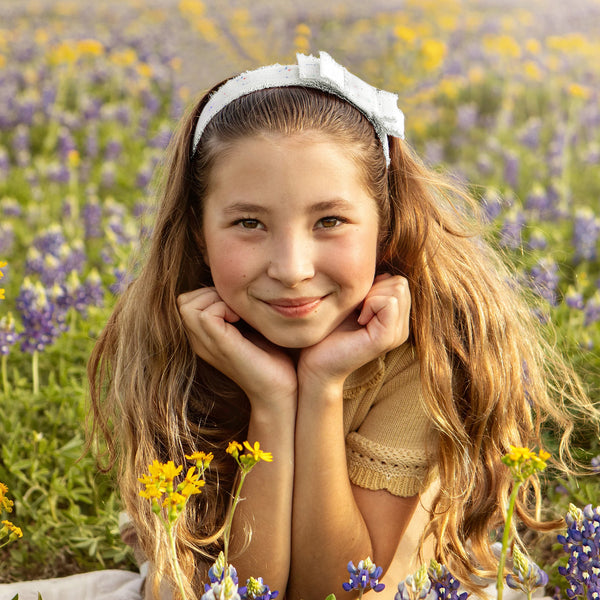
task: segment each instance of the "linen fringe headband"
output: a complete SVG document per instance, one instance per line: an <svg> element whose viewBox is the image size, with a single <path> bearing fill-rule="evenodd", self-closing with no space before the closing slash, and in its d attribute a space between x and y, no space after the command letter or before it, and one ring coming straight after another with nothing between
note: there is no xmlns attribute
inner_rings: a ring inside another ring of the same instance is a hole
<svg viewBox="0 0 600 600"><path fill-rule="evenodd" d="M292 86L309 87L333 94L345 100L357 108L372 124L381 142L386 160L386 165L390 163L389 147L387 136L390 135L404 139L404 115L397 105L398 95L375 88L349 72L325 52L321 51L318 58L309 55L297 54L297 65L286 65L274 64L243 73L229 80L213 93L199 116L193 137L192 156L194 155L204 129L213 117L232 101L255 91L271 88Z"/></svg>

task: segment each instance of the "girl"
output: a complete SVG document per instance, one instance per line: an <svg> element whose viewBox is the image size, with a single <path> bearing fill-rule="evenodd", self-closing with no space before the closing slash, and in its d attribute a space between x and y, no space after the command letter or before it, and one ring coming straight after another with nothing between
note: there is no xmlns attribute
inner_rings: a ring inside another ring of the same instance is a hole
<svg viewBox="0 0 600 600"><path fill-rule="evenodd" d="M178 528L180 557L192 592L200 596L207 571L219 550L224 521L236 473L224 450L232 439L256 440L276 457L272 464L259 464L248 479L233 531L233 560L242 581L255 574L291 599L323 598L347 579L345 564L369 556L385 570L400 556L399 545L427 488L434 495L429 520L419 533L434 540L433 555L463 581L496 570L488 533L502 522L512 480L500 459L511 446L535 446L540 444L540 425L549 417L563 430L560 463L568 459L572 422L564 402L595 415L569 368L541 340L528 308L474 222L475 202L425 167L402 139L404 120L393 95L373 89L321 53L320 58L298 56L299 65L263 67L213 87L183 120L172 143L149 255L140 275L121 298L92 355L89 370L96 431L108 441L109 467L119 458L120 489L142 549L152 564L153 582L147 597L157 597L160 580L170 577L162 530L147 501L138 497L138 477L154 459L186 464L185 456L202 449L216 454L203 493L191 500ZM519 499L518 514L529 526L542 527L528 509L526 489Z"/></svg>

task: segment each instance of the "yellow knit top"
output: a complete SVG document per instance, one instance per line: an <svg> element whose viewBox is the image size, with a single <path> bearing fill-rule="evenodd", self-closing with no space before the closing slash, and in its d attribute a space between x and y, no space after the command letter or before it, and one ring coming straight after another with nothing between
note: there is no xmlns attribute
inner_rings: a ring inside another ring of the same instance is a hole
<svg viewBox="0 0 600 600"><path fill-rule="evenodd" d="M421 391L419 365L414 346L406 343L365 365L350 375L344 385L344 428L348 469L351 482L361 487L374 490L384 489L397 496L412 496L423 491L428 485L432 477L436 440L431 423L425 412Z"/></svg>

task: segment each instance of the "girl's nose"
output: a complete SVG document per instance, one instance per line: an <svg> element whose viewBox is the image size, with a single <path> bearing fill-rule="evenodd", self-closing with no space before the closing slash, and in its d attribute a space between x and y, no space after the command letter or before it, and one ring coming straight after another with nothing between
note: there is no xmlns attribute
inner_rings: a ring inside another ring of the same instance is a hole
<svg viewBox="0 0 600 600"><path fill-rule="evenodd" d="M293 288L303 281L311 278L315 275L311 245L309 241L302 238L302 236L287 235L278 243L274 244L271 250L270 262L266 273L272 278L277 280L287 287Z"/></svg>

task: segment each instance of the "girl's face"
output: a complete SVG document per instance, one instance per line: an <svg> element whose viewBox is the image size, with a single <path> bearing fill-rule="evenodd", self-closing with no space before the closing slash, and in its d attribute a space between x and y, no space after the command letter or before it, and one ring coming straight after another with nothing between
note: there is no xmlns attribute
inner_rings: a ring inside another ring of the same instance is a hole
<svg viewBox="0 0 600 600"><path fill-rule="evenodd" d="M378 232L378 213L376 203L364 186L359 169L342 145L317 132L305 132L292 135L268 134L250 137L237 141L218 157L210 174L209 189L204 205L203 231L206 247L205 259L209 265L216 290L224 302L245 321L276 345L288 348L304 348L318 343L341 324L362 302L372 286L376 267Z"/></svg>

